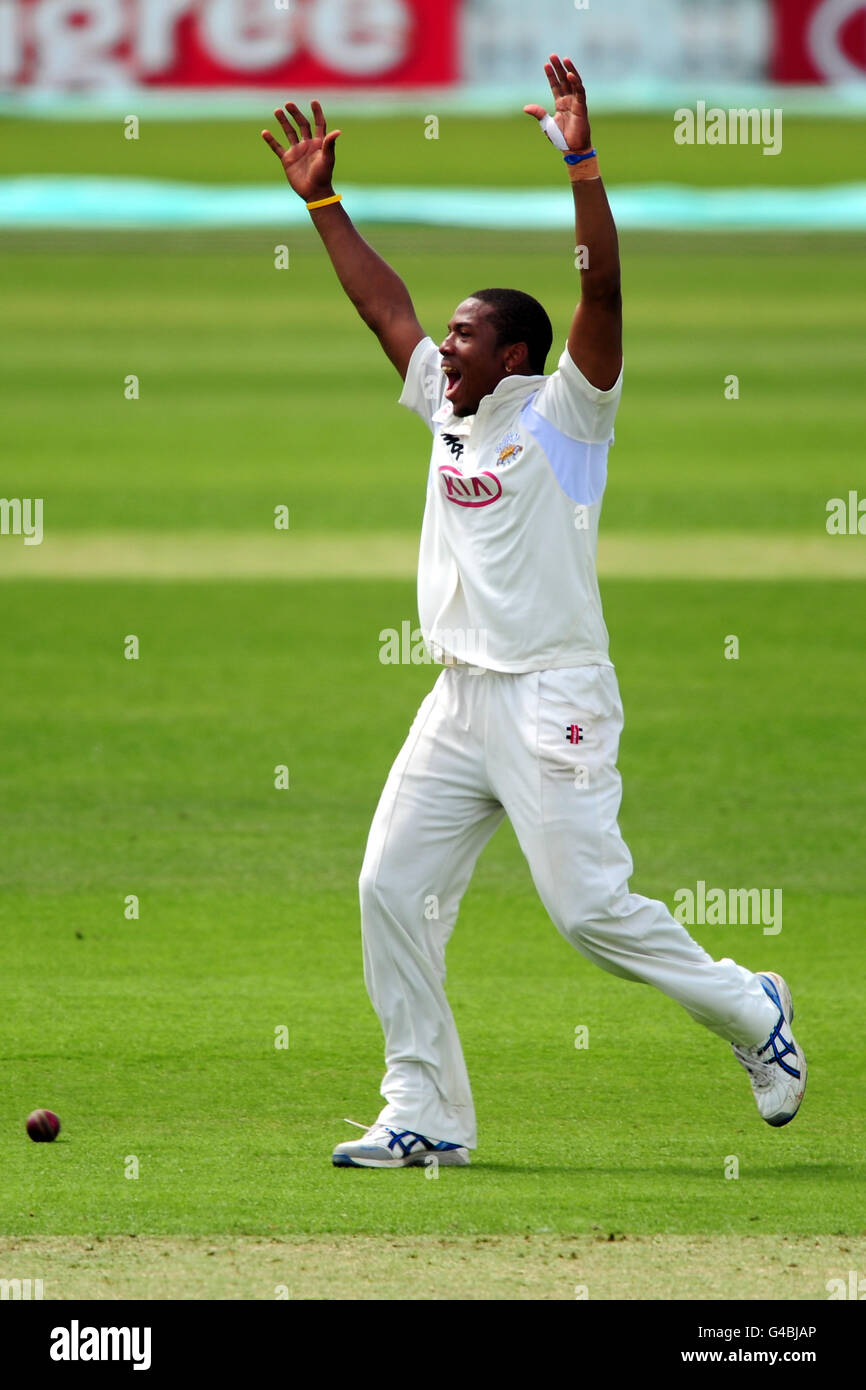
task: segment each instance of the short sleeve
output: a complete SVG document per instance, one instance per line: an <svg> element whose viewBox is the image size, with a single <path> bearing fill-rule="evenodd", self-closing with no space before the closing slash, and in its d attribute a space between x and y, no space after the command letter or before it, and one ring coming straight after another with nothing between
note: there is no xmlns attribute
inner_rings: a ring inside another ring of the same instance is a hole
<svg viewBox="0 0 866 1390"><path fill-rule="evenodd" d="M602 391L587 380L573 361L566 347L560 358L557 370L545 378L543 384L533 400L535 410L569 438L588 443L607 443L611 438L622 389L623 377L622 368L614 386L608 391Z"/></svg>
<svg viewBox="0 0 866 1390"><path fill-rule="evenodd" d="M415 413L432 429L432 416L442 406L446 382L445 377L441 369L441 359L438 347L428 335L419 341L411 356L406 375L403 389L398 402Z"/></svg>

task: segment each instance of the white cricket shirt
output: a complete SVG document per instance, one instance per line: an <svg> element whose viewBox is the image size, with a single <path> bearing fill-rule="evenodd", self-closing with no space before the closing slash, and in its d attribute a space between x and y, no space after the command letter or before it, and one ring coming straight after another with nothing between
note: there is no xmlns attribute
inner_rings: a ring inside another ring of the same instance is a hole
<svg viewBox="0 0 866 1390"><path fill-rule="evenodd" d="M421 630L435 657L512 673L610 663L596 575L597 533L614 420L622 389L622 375L608 392L591 386L565 350L553 374L506 377L481 401L475 416L458 418L444 395L446 383L437 346L426 336L413 351L400 401L422 418L434 434L419 557L418 600Z"/></svg>

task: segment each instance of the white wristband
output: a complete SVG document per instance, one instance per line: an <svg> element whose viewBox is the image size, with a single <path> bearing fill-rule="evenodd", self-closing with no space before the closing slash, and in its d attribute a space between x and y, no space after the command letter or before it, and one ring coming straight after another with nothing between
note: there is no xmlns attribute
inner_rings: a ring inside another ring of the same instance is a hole
<svg viewBox="0 0 866 1390"><path fill-rule="evenodd" d="M569 148L560 128L549 114L545 114L539 123L543 132L554 146L561 151L567 152Z"/></svg>

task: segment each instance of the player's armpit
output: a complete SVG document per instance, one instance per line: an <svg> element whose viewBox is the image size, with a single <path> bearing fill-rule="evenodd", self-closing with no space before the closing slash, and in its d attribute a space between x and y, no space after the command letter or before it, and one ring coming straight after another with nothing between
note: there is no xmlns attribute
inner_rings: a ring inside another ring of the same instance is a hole
<svg viewBox="0 0 866 1390"><path fill-rule="evenodd" d="M575 362L567 345L559 358L556 370L545 378L542 387L532 400L533 409L563 435L572 440L590 445L607 444L612 438L614 423L621 397L623 381L622 368L612 388L604 390L591 383Z"/></svg>

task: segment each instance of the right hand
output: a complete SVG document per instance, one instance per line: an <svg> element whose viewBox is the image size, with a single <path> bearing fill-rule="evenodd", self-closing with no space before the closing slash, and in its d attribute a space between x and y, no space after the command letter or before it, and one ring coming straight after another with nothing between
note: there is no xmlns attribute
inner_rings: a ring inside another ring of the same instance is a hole
<svg viewBox="0 0 866 1390"><path fill-rule="evenodd" d="M262 137L280 159L292 189L307 202L333 194L332 179L335 160L334 143L342 131L328 133L324 114L320 103L314 100L311 105L315 128L315 137L308 121L295 103L287 102L284 109L276 109L274 114L288 141L288 148L282 146L268 130L262 130ZM285 113L290 113L300 132L300 137Z"/></svg>

